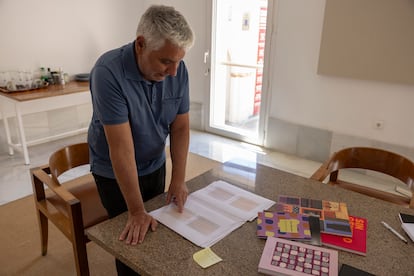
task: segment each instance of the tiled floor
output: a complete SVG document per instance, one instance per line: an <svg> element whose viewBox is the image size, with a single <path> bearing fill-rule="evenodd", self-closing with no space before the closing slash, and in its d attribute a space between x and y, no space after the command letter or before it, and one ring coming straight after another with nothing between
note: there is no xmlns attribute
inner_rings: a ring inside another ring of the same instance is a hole
<svg viewBox="0 0 414 276"><path fill-rule="evenodd" d="M29 172L30 168L42 165L47 163L50 154L61 147L70 143L75 143L85 141L85 135L71 136L73 137L58 140L34 146L29 147L29 150L31 165L24 165L24 158L22 153L15 151L15 155L11 156L6 153L0 154L0 206L8 202L12 201L30 194L32 194L32 186Z"/></svg>
<svg viewBox="0 0 414 276"><path fill-rule="evenodd" d="M245 143L198 131L191 131L190 146L190 152L218 161L223 162L237 159L251 162L255 162L303 176L308 178L320 165L320 163L273 151L268 151L262 148ZM52 152L65 145L86 140L86 134L74 136L30 147L29 152L31 161L31 165L24 165L24 160L22 154L17 152L12 156L5 154L0 155L0 205L17 199L32 193L31 181L29 172L30 168L45 164L48 160L49 156ZM374 183L383 182L383 189L392 191L395 185L381 179L379 180L375 178ZM353 174L348 177L355 178L361 179L360 174ZM366 181L368 186L373 183L371 178Z"/></svg>

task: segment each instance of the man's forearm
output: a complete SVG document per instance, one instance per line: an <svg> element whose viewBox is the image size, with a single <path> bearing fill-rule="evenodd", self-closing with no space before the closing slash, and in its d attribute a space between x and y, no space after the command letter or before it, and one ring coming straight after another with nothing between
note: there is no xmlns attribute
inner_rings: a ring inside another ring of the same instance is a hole
<svg viewBox="0 0 414 276"><path fill-rule="evenodd" d="M186 163L187 159L189 144L189 131L188 114L186 115L179 115L185 117L181 117L179 122L174 122L178 124L176 124L171 128L170 143L170 149L172 164L172 174L171 179L172 183L177 181L180 182L184 182L185 176Z"/></svg>
<svg viewBox="0 0 414 276"><path fill-rule="evenodd" d="M135 158L135 154L130 127L128 123L117 125L109 125L104 127L109 147L110 157L115 176L127 205L129 212L134 214L145 210L141 193L139 187L138 173Z"/></svg>
<svg viewBox="0 0 414 276"><path fill-rule="evenodd" d="M128 211L133 214L140 212L145 211L142 196L139 187L139 183L136 166L132 165L136 163L134 158L132 162L128 162L128 158L124 155L118 154L111 155L111 159L113 163L113 167L116 178L128 208Z"/></svg>

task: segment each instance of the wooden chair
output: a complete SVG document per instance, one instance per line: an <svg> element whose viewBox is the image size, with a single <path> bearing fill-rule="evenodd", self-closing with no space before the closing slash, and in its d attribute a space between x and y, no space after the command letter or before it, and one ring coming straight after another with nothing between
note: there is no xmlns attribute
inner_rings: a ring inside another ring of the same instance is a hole
<svg viewBox="0 0 414 276"><path fill-rule="evenodd" d="M410 198L400 195L390 193L376 189L340 180L338 177L340 170L355 168L364 169L379 172L393 177L400 180L402 183L406 184L411 191L413 191L414 175L414 163L408 159L398 154L380 149L365 147L354 147L341 150L333 154L310 178L323 182L329 175L329 184L335 185L373 197L408 207L414 208L414 192Z"/></svg>
<svg viewBox="0 0 414 276"><path fill-rule="evenodd" d="M50 157L49 164L38 168L31 169L32 182L34 194L35 205L39 223L41 242L41 252L43 256L47 254L48 238L48 223L49 219L71 242L75 259L76 269L78 275L89 275L89 271L86 247L86 244L89 240L85 234L85 229L107 219L107 215L106 211L102 205L100 199L93 176L89 173L60 184L58 177L68 170L82 165L89 164L89 151L87 143L81 143L65 147L53 153Z"/></svg>

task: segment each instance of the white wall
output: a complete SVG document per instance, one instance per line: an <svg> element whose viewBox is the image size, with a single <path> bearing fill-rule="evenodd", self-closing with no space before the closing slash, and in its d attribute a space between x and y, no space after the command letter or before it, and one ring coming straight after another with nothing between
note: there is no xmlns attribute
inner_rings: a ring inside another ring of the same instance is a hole
<svg viewBox="0 0 414 276"><path fill-rule="evenodd" d="M144 9L139 4L143 1L125 0L120 1L112 0L92 0L84 1L80 0L64 1L42 0L0 0L0 71L26 69L37 69L41 66L55 68L63 67L64 71L70 74L89 72L98 56L105 51L133 40L139 17Z"/></svg>
<svg viewBox="0 0 414 276"><path fill-rule="evenodd" d="M273 41L275 52L273 56L272 85L272 94L270 116L298 124L315 127L341 133L410 147L414 147L414 86L340 78L317 75L317 69L325 3L324 0L280 0L276 11L278 15L274 23L276 27L276 34ZM384 120L384 129L374 129L373 124L374 120Z"/></svg>
<svg viewBox="0 0 414 276"><path fill-rule="evenodd" d="M189 22L196 33L196 45L188 53L185 59L194 62L188 62L188 66L191 71L191 83L193 94L192 100L203 103L205 90L201 93L200 89L205 87L204 67L199 64L203 59L206 42L206 6L208 1L200 0L190 2L183 0L164 1L122 0L79 0L65 1L43 0L0 0L0 71L17 70L35 70L42 66L57 69L63 66L63 70L71 75L78 73L89 72L96 60L103 52L130 42L134 39L137 24L141 15L150 4L159 4L172 5L182 12Z"/></svg>

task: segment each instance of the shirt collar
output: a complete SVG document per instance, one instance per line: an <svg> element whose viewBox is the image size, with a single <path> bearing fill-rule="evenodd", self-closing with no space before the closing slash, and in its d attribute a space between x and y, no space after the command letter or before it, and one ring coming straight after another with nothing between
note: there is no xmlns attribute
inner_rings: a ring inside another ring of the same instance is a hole
<svg viewBox="0 0 414 276"><path fill-rule="evenodd" d="M125 49L122 55L122 61L125 72L126 79L130 79L138 81L145 81L145 80L142 76L141 72L139 71L137 61L136 63L135 48L135 41L132 42L126 45Z"/></svg>

